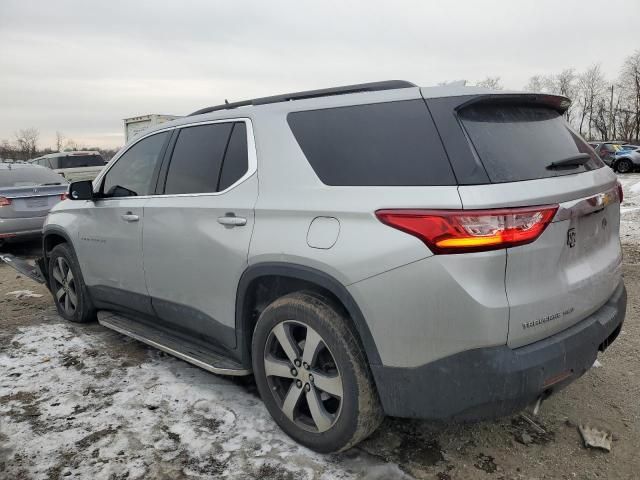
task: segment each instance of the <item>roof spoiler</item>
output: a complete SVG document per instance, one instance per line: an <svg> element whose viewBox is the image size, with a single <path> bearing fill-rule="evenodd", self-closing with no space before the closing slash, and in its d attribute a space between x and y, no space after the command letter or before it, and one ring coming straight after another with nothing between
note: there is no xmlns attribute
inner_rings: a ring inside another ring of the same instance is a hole
<svg viewBox="0 0 640 480"><path fill-rule="evenodd" d="M412 82L401 80L389 80L387 81L374 82L335 87L315 90L311 90L278 95L253 99L214 106L201 109L190 114L189 116L199 115L216 111L233 109L244 106L259 105L269 104L297 100L344 94L387 90L416 87Z"/></svg>
<svg viewBox="0 0 640 480"><path fill-rule="evenodd" d="M481 103L483 104L512 103L531 105L537 105L549 107L563 114L565 113L572 103L570 99L566 97L558 95L531 93L517 93L513 94L509 93L501 94L483 94L475 96L471 99L457 106L455 110L459 111L473 105Z"/></svg>

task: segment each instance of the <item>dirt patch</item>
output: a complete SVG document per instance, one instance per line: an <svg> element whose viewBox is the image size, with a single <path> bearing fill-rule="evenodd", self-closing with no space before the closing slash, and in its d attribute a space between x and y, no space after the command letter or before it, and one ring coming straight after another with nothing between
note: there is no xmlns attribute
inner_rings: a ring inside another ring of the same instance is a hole
<svg viewBox="0 0 640 480"><path fill-rule="evenodd" d="M118 430L118 428L114 428L110 426L109 427L89 434L77 442L76 443L77 448L83 450L87 449L88 447L97 442L103 438L115 434Z"/></svg>

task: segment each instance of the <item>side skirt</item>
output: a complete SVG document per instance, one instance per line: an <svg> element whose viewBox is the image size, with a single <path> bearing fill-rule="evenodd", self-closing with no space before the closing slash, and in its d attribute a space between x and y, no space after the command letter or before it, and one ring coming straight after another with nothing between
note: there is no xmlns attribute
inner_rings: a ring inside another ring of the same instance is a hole
<svg viewBox="0 0 640 480"><path fill-rule="evenodd" d="M240 364L224 355L187 341L181 338L155 329L112 312L106 311L99 311L97 315L100 324L108 328L135 339L213 373L223 375L242 376L251 374L251 370L245 368Z"/></svg>

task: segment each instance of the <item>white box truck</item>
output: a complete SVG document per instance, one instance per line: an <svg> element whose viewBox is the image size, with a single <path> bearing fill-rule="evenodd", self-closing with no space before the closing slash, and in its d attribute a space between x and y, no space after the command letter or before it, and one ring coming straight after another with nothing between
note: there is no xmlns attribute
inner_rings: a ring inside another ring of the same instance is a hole
<svg viewBox="0 0 640 480"><path fill-rule="evenodd" d="M124 125L125 143L128 143L132 139L147 129L153 126L182 117L174 115L150 114L123 119Z"/></svg>

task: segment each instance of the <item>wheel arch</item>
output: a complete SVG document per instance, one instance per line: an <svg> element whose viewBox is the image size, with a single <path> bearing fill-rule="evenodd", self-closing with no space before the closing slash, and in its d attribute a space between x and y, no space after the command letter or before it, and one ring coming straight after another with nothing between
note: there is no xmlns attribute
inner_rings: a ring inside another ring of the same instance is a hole
<svg viewBox="0 0 640 480"><path fill-rule="evenodd" d="M62 229L58 227L48 227L43 231L42 246L42 256L44 260L42 265L47 272L42 272L48 277L48 260L50 252L59 244L66 243L75 251L73 244L68 234Z"/></svg>
<svg viewBox="0 0 640 480"><path fill-rule="evenodd" d="M254 327L260 312L270 302L283 295L294 291L309 290L326 293L343 309L352 322L364 349L367 360L370 365L379 365L381 362L377 347L364 317L359 307L344 285L330 275L308 266L283 262L267 262L249 266L241 276L238 286L236 298L236 329L238 340L239 359L244 363L251 365L251 343ZM266 286L267 292L261 295L260 289Z"/></svg>

